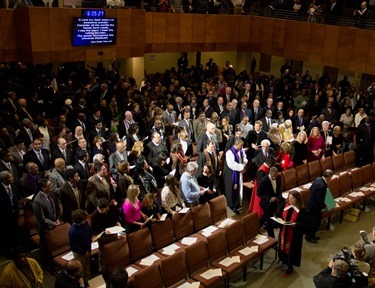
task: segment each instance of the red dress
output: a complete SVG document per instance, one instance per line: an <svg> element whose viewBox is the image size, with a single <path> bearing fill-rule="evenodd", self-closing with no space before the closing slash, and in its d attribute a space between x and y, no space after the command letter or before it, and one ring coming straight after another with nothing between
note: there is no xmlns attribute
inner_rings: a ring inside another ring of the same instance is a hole
<svg viewBox="0 0 375 288"><path fill-rule="evenodd" d="M320 134L318 138L315 138L311 136L308 138L307 147L307 161L309 162L317 160L321 160L320 159L325 153L325 144L324 139ZM317 150L320 149L322 150L320 154L317 156L313 155L315 154L311 152L314 150Z"/></svg>
<svg viewBox="0 0 375 288"><path fill-rule="evenodd" d="M270 167L269 167L264 164L262 164L259 168L256 175L254 185L252 190L252 194L249 206L248 213L249 214L255 211L258 215L259 217L263 216L264 213L262 207L261 209L260 203L261 199L257 194L258 180L257 182L258 175L260 171L264 172L264 174L268 174L270 170Z"/></svg>

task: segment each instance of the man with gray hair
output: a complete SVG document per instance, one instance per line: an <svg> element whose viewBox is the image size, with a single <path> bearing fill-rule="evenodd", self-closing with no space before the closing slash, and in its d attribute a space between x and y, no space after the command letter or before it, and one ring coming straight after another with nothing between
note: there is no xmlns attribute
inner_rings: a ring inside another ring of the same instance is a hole
<svg viewBox="0 0 375 288"><path fill-rule="evenodd" d="M200 203L198 203L200 196L204 195L208 190L205 189L200 187L195 176L198 169L198 164L195 162L189 162L186 167L185 171L182 175L180 179L180 190L182 197L185 201L186 207L192 207L197 205Z"/></svg>

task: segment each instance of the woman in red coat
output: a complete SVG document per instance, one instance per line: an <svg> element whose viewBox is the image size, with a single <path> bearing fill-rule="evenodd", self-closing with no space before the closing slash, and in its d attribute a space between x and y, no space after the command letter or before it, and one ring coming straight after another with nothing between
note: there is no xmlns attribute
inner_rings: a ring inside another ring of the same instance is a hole
<svg viewBox="0 0 375 288"><path fill-rule="evenodd" d="M289 169L293 167L293 165L294 165L292 160L291 157L292 146L287 142L283 142L281 145L279 153L277 159L277 163L278 161L281 170L284 171Z"/></svg>

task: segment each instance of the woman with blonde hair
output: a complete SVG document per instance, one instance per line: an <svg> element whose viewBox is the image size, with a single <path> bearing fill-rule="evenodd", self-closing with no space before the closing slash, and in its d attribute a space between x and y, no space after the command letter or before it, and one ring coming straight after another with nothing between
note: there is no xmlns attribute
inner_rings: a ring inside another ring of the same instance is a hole
<svg viewBox="0 0 375 288"><path fill-rule="evenodd" d="M128 157L128 161L132 167L133 166L136 165L137 161L137 159L142 158L140 159L146 160L146 158L143 154L144 148L144 143L141 141L136 141L133 146L130 152Z"/></svg>
<svg viewBox="0 0 375 288"><path fill-rule="evenodd" d="M307 143L308 139L307 134L305 131L300 131L296 137L296 141L294 143L294 158L293 156L294 166L296 167L300 165L308 163L307 162Z"/></svg>
<svg viewBox="0 0 375 288"><path fill-rule="evenodd" d="M138 185L130 185L127 191L127 197L124 202L122 207L123 211L124 222L128 233L133 232L143 227L143 223L147 216L141 212L141 203L138 199L138 195L140 194L140 190Z"/></svg>
<svg viewBox="0 0 375 288"><path fill-rule="evenodd" d="M307 143L307 161L309 162L322 159L324 162L325 158L325 143L324 138L320 135L320 131L318 127L314 127L311 131Z"/></svg>

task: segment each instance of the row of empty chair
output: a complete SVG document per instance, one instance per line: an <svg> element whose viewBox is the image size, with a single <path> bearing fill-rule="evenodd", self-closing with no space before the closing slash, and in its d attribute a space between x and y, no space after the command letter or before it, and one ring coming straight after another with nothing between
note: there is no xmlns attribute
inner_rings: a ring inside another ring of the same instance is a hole
<svg viewBox="0 0 375 288"><path fill-rule="evenodd" d="M163 246L160 242L155 243L155 237L171 228L172 220L168 219L159 225L166 226L157 231L142 229L130 234L104 246L103 255L110 274L115 267L121 266L125 267L130 275L129 284L135 287L169 287L179 282L199 282L201 287L210 287L221 282L225 286L229 285L229 279L235 273L242 270L244 282L246 280L247 264L258 259L262 262L264 253L277 245L277 240L264 236L267 240L259 245L253 242L261 230L257 213L252 213L239 220L234 220L224 228L218 228L209 235L204 236L197 233L186 236L190 239L195 239L195 243L185 245L183 240L179 240L169 234L162 237ZM220 274L208 279L203 276L211 270L220 269ZM235 262L227 266L221 261L235 259ZM251 253L244 253L244 249L254 249ZM174 249L172 254L170 246ZM150 259L155 260L149 264ZM220 222L215 225L220 225Z"/></svg>

